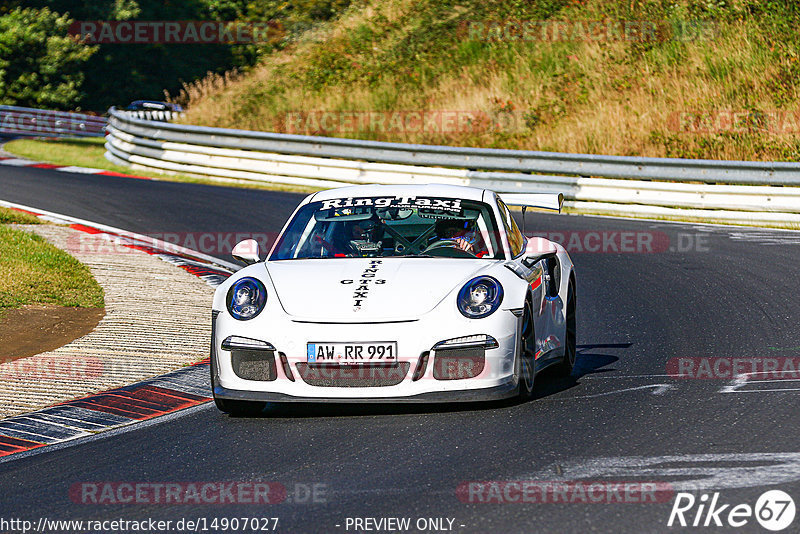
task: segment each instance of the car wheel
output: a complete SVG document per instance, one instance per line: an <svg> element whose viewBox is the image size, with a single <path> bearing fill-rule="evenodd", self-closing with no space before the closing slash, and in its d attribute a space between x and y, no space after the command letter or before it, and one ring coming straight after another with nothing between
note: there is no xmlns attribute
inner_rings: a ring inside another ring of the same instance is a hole
<svg viewBox="0 0 800 534"><path fill-rule="evenodd" d="M520 361L519 398L524 401L531 399L533 395L535 372L535 339L532 306L530 301L526 301L523 313L522 333L522 337L519 354Z"/></svg>
<svg viewBox="0 0 800 534"><path fill-rule="evenodd" d="M575 366L576 356L576 302L575 287L573 283L570 283L567 294L566 319L566 336L565 349L563 359L559 367L559 371L562 376L570 376Z"/></svg>

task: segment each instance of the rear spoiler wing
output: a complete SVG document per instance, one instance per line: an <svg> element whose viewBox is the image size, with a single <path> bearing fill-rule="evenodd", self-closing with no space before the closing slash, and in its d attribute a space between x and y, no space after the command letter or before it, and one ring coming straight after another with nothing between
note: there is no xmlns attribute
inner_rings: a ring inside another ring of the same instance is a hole
<svg viewBox="0 0 800 534"><path fill-rule="evenodd" d="M502 193L498 195L504 203L510 206L517 206L525 208L529 207L534 208L553 210L560 212L563 205L564 196L563 193L512 193L508 194Z"/></svg>

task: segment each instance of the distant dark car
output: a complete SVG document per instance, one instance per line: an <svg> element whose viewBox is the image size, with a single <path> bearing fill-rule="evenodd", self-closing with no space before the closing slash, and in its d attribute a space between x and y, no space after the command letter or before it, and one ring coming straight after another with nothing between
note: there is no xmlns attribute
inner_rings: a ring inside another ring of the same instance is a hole
<svg viewBox="0 0 800 534"><path fill-rule="evenodd" d="M145 100L138 100L130 103L124 110L136 117L149 120L164 121L169 121L176 117L183 112L183 107L177 104L159 101Z"/></svg>

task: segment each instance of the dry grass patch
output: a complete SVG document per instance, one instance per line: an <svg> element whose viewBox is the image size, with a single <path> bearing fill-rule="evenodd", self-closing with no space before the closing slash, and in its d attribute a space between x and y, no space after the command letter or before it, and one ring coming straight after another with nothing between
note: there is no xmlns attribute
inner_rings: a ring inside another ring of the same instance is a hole
<svg viewBox="0 0 800 534"><path fill-rule="evenodd" d="M310 126L300 133L392 141L590 153L720 159L800 160L800 132L775 132L756 123L735 129L680 131L675 116L681 112L715 113L727 110L751 112L755 118L774 110L794 111L799 101L800 67L800 8L788 3L780 11L773 2L768 10L753 2L612 2L608 0L504 2L468 0L456 3L431 0L386 2L366 0L343 12L340 18L313 29L285 49L265 56L259 65L243 75L211 78L188 87L179 99L188 105L187 123L285 132L285 113L296 111L477 111L495 118L514 116L513 127L489 128L479 131L419 132L387 129L323 130ZM649 42L624 41L520 42L469 41L460 29L471 21L505 20L653 20L668 28L689 20L711 25L715 31L704 39Z"/></svg>
<svg viewBox="0 0 800 534"><path fill-rule="evenodd" d="M33 215L10 208L0 207L0 224L42 224L39 218Z"/></svg>

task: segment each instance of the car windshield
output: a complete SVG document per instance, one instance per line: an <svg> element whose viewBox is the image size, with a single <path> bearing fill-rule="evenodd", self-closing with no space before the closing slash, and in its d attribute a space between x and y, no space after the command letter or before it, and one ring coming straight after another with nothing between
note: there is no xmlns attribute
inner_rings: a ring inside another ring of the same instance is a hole
<svg viewBox="0 0 800 534"><path fill-rule="evenodd" d="M452 198L384 196L334 199L310 203L299 210L283 234L269 259L273 260L401 256L412 257L432 257L497 259L502 257L495 220L490 207L485 203Z"/></svg>

